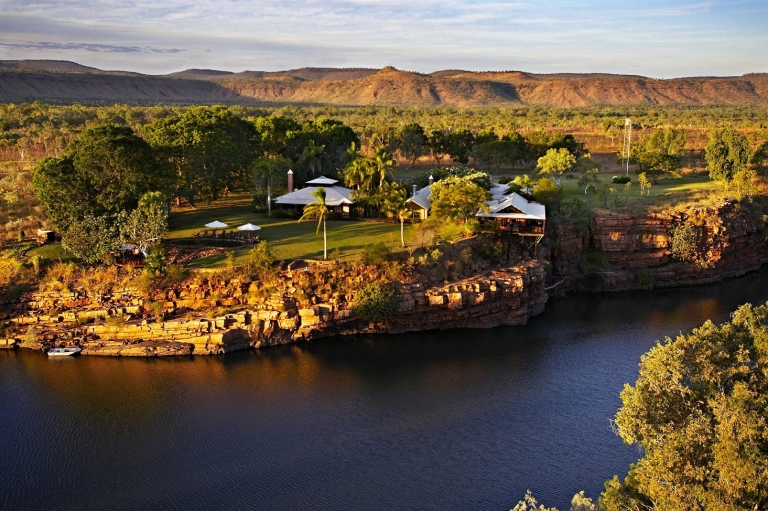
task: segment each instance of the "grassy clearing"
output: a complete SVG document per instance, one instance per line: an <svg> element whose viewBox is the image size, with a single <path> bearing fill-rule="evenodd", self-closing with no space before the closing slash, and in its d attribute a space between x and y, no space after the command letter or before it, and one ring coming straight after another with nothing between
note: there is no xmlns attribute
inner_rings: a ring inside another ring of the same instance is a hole
<svg viewBox="0 0 768 511"><path fill-rule="evenodd" d="M30 250L26 254L26 256L30 261L33 256L39 256L48 261L57 262L77 262L76 258L66 252L60 243L45 244Z"/></svg>
<svg viewBox="0 0 768 511"><path fill-rule="evenodd" d="M631 185L627 195L624 184L614 184L612 180L614 174L603 174L599 176L600 182L597 195L586 196L583 189L577 185L578 179L563 179L561 183L565 199L576 197L587 200L597 206L605 207L606 202L602 192L604 184L608 184L617 191L608 195L607 208L616 207L635 209L646 208L663 204L671 205L689 200L702 198L722 190L722 186L706 177L658 178L658 184L653 184L648 195L641 196L637 175L631 175Z"/></svg>
<svg viewBox="0 0 768 511"><path fill-rule="evenodd" d="M400 246L400 224L380 222L342 221L327 221L328 255L336 259L349 260L359 257L366 247L374 243L383 242L393 250L398 250ZM315 234L317 223L313 221L299 223L295 220L282 219L278 220L261 218L258 223L262 228L259 232L260 237L271 244L277 259L289 260L302 258L311 259L323 259L323 244L322 227L319 234ZM228 263L226 255L221 254L195 260L189 267L226 267ZM234 265L245 264L252 247L245 247L234 251L235 256ZM414 226L407 224L405 228L406 244L413 238Z"/></svg>
<svg viewBox="0 0 768 511"><path fill-rule="evenodd" d="M278 259L288 260L301 258L322 259L323 249L322 229L316 236L317 221L306 221L299 223L294 219L271 219L262 214L254 213L248 199L234 200L219 201L207 206L172 212L169 219L169 230L165 238L170 239L192 238L196 231L205 229L204 224L217 220L229 224L228 231L248 222L261 226L258 234L262 240L266 240L274 247L275 255ZM378 242L383 242L396 251L400 246L400 224L383 221L366 221L334 220L327 222L328 252L341 259L355 259L362 253L366 246ZM226 267L227 259L224 254L200 259L189 265L193 267ZM250 247L235 250L235 264L241 264L246 261ZM405 243L410 243L414 237L415 225L405 224ZM452 238L455 232L440 233L445 238Z"/></svg>

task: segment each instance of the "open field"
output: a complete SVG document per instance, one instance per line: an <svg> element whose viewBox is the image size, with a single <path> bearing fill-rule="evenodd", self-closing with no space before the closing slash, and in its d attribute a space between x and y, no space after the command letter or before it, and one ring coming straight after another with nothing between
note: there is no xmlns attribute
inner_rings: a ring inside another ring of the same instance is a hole
<svg viewBox="0 0 768 511"><path fill-rule="evenodd" d="M652 184L650 191L641 197L637 174L630 174L631 185L627 194L624 184L614 184L612 180L615 174L600 174L599 178L598 193L588 196L584 194L584 189L578 186L578 176L574 179L562 179L561 184L565 200L575 197L590 201L593 206L605 207L606 203L603 193L604 184L608 184L617 191L609 195L607 201L607 207L618 206L625 208L629 206L633 208L645 208L657 204L661 201L670 205L689 199L722 189L721 185L705 176L695 177L666 178L660 177L657 184Z"/></svg>

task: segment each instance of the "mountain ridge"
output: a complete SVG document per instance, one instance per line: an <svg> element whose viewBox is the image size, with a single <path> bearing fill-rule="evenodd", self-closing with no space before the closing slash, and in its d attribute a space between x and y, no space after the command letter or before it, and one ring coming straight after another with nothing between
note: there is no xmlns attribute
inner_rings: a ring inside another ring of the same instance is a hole
<svg viewBox="0 0 768 511"><path fill-rule="evenodd" d="M768 106L768 73L755 73L726 77L687 77L664 79L605 73L562 73L540 74L521 71L470 71L455 69L423 73L401 70L388 66L381 69L308 67L279 71L247 71L235 72L210 69L189 69L163 75L153 75L120 71L106 71L69 61L39 60L12 61L0 59L0 102L35 101L86 102L209 103L267 103L309 105L368 106L471 107L541 105L561 107L605 106L701 105Z"/></svg>

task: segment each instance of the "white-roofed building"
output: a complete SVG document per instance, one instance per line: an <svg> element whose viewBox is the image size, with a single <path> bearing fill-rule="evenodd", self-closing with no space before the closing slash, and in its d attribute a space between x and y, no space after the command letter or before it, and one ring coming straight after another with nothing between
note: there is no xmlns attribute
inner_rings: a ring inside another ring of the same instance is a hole
<svg viewBox="0 0 768 511"><path fill-rule="evenodd" d="M407 205L413 212L413 217L418 219L425 220L428 216L429 211L431 207L430 192L431 194L431 185L418 190L412 197L407 200Z"/></svg>
<svg viewBox="0 0 768 511"><path fill-rule="evenodd" d="M489 213L480 212L476 215L481 218L492 218L497 221L502 230L523 236L543 237L546 223L546 211L544 205L528 200L515 192L485 202L489 209Z"/></svg>
<svg viewBox="0 0 768 511"><path fill-rule="evenodd" d="M332 186L336 185L339 181L335 179L329 178L324 176L320 176L312 180L306 182L307 185L312 186Z"/></svg>
<svg viewBox="0 0 768 511"><path fill-rule="evenodd" d="M317 199L311 194L322 186L326 192L326 203L328 207L335 211L344 215L348 215L350 211L350 207L354 202L351 197L352 190L350 189L335 185L338 181L321 175L320 177L308 182L309 186L280 196L275 199L275 204L287 209L301 209L305 206L312 203L317 203Z"/></svg>

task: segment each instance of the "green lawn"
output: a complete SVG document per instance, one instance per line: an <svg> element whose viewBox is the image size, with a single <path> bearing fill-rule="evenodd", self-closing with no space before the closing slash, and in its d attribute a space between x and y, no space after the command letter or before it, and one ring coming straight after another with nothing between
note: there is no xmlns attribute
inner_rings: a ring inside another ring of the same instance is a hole
<svg viewBox="0 0 768 511"><path fill-rule="evenodd" d="M46 260L54 262L77 262L76 258L66 252L60 243L49 243L30 250L25 254L29 261L33 256L39 256Z"/></svg>
<svg viewBox="0 0 768 511"><path fill-rule="evenodd" d="M722 186L706 177L658 178L658 184L652 184L649 195L645 195L641 198L637 175L631 174L631 184L628 195L628 201L630 205L647 205L656 203L660 201L667 201L673 203L697 193L720 190ZM613 184L612 179L615 174L599 174L600 183L597 195L590 198L594 205L602 206L605 202L602 191L605 183L609 184L617 191L608 197L608 207L617 202L625 204L627 200L624 184ZM562 179L561 183L565 200L574 197L585 199L584 189L578 186L578 174L575 179Z"/></svg>
<svg viewBox="0 0 768 511"><path fill-rule="evenodd" d="M271 219L262 214L255 213L250 205L241 202L219 207L215 204L205 207L174 212L170 215L167 239L191 238L197 230L205 229L204 224L217 220L229 224L229 230L248 222L261 226L258 236L272 245L277 258L287 260L302 258L321 259L323 254L322 230L316 235L317 221L306 221L299 223L294 219ZM340 259L352 259L358 257L368 245L378 242L384 242L393 249L398 249L400 245L400 223L343 220L327 221L328 252L330 256L337 249ZM225 267L227 263L225 254L200 259L192 263L190 267ZM235 264L241 264L246 260L250 247L235 250ZM414 226L406 223L405 230L406 244L413 238Z"/></svg>

